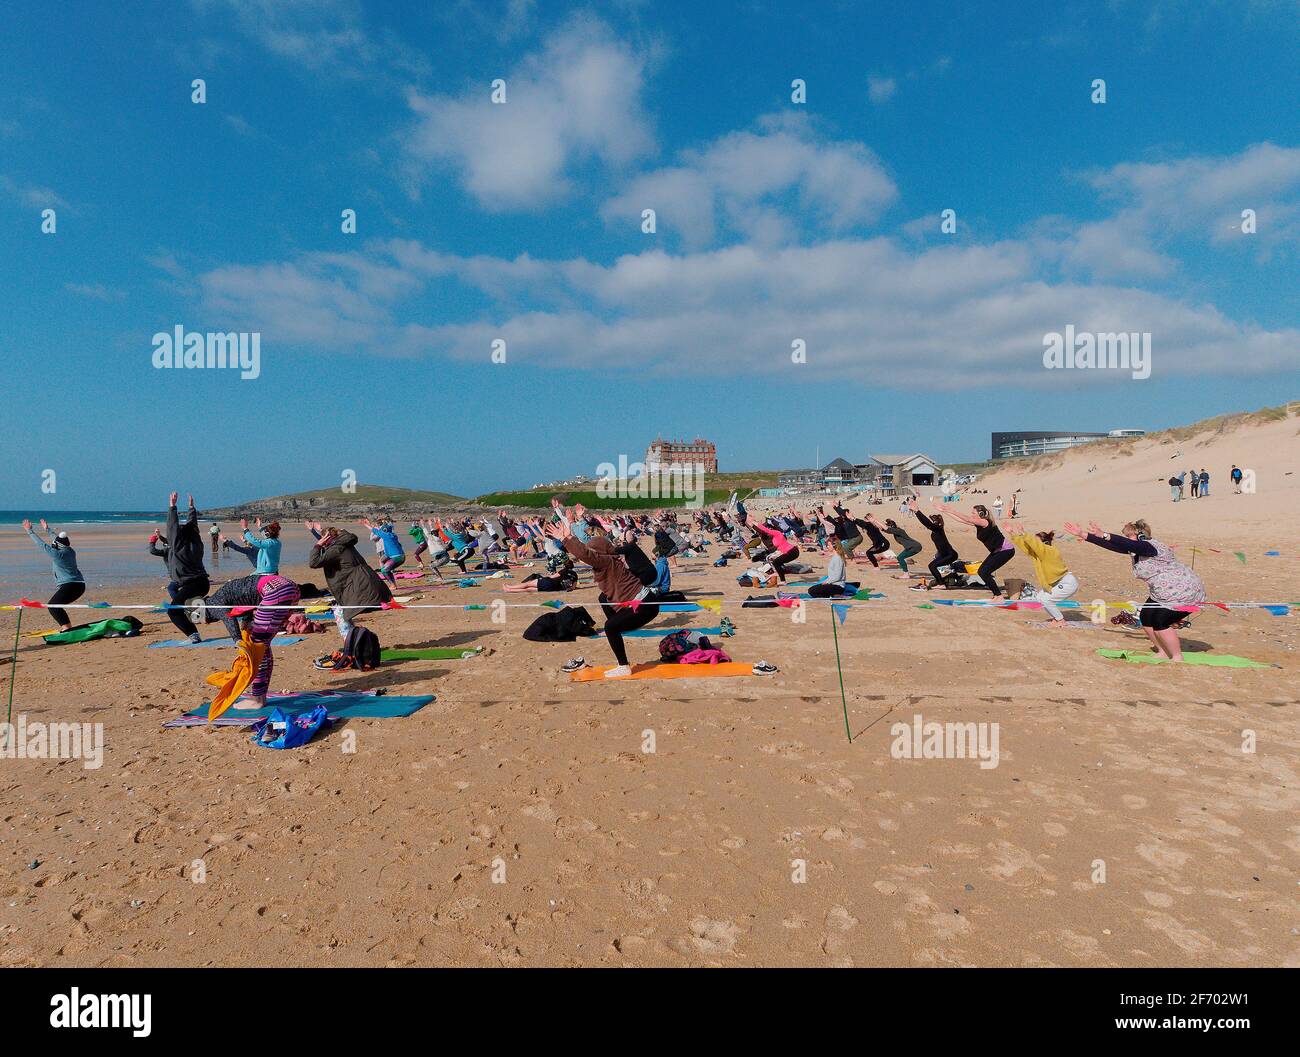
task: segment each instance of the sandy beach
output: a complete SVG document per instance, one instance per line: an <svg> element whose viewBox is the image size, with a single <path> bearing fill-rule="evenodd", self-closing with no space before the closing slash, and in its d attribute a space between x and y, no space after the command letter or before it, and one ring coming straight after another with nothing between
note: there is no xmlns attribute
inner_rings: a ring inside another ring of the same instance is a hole
<svg viewBox="0 0 1300 1057"><path fill-rule="evenodd" d="M1300 850L1299 618L1207 609L1193 618L1184 648L1245 656L1277 667L1247 669L1134 665L1097 656L1097 647L1146 649L1141 633L1112 625L1041 629L1042 612L933 607L886 571L858 565L860 580L886 597L857 603L838 632L852 741L846 739L829 607L814 602L801 625L785 610L740 610L739 565L682 558L674 584L692 597L722 594L739 633L724 644L735 660L777 664L775 677L577 684L557 669L573 653L608 664L603 641L545 645L520 637L539 609L511 608L503 625L483 611L409 609L367 617L385 645L485 647L470 660L394 662L374 672L329 676L309 664L338 641L333 629L277 650L273 689L341 688L436 694L436 701L406 719L347 720L297 751L256 748L242 729L163 729L162 724L209 699L203 677L234 657L230 651L146 648L175 634L162 614L147 614L142 637L58 647L22 638L12 707L31 721L103 723L106 746L100 769L76 760L0 760L0 959L8 966L261 965L974 965L1015 966L1300 965L1297 856ZM1022 515L1031 529L1096 518L1109 527L1141 515L1204 576L1211 600L1300 601L1295 418L1218 435L1067 452L1044 469L1006 469L979 482L982 502L1020 487ZM922 719L998 724L1000 761L989 769L974 760L894 758L891 726ZM1124 557L1073 541L1061 548L1082 583L1079 600L1142 598ZM1191 462L1215 467L1211 497L1173 505L1161 476ZM501 597L491 587L422 589L417 601L464 605ZM163 577L156 582L89 591L112 601L158 602ZM286 573L311 580L302 529L287 531ZM1258 494L1234 496L1226 476L1231 461L1258 471ZM715 623L705 612L662 616L655 625ZM655 639L632 639L633 662L655 656ZM590 587L563 597L599 613ZM241 559L226 559L213 579L246 572ZM48 624L46 613L27 610L24 631ZM1030 575L1022 557L1005 574ZM965 528L953 540L974 555ZM5 548L26 542L6 529Z"/></svg>

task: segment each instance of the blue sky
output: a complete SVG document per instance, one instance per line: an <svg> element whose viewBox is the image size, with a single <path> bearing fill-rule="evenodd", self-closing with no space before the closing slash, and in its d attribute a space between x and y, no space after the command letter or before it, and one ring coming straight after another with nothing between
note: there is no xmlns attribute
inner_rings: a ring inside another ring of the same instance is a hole
<svg viewBox="0 0 1300 1057"><path fill-rule="evenodd" d="M662 434L715 440L723 469L779 468L918 448L945 462L985 457L991 430L1156 428L1300 397L1297 247L1300 243L1300 5L1292 1L1027 5L763 4L364 3L359 0L188 0L169 5L29 4L12 7L0 49L0 338L6 381L0 508L156 507L174 487L209 505L333 484L349 468L363 481L471 493L594 470ZM1153 376L1043 369L1042 336L1065 328L1151 332ZM189 330L261 333L261 375L153 368L151 336L181 324ZM42 470L57 471L57 496L41 495ZM956 210L956 234L939 232L941 210ZM339 230L344 208L357 210L357 234ZM657 232L641 232L641 209L657 210ZM40 232L44 208L57 210L57 233ZM1106 104L1090 102L1093 79L1106 80ZM791 363L792 340L807 342L807 363ZM507 341L506 363L490 362L495 337ZM192 79L206 80L206 103L191 102ZM493 79L505 79L506 103L489 100ZM806 81L807 103L791 102L793 79ZM1245 208L1257 213L1256 233L1239 230Z"/></svg>

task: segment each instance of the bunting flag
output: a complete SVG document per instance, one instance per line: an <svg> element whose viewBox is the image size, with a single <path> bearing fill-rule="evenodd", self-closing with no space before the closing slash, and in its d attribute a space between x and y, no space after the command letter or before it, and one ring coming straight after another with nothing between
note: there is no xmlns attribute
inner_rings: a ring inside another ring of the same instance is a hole
<svg viewBox="0 0 1300 1057"><path fill-rule="evenodd" d="M1281 551L1273 550L1264 552L1266 556L1280 556Z"/></svg>
<svg viewBox="0 0 1300 1057"><path fill-rule="evenodd" d="M831 607L841 627L846 619L848 612L852 607L844 604L833 603Z"/></svg>
<svg viewBox="0 0 1300 1057"><path fill-rule="evenodd" d="M480 604L470 604L463 607L464 612L465 611L486 610L486 605Z"/></svg>
<svg viewBox="0 0 1300 1057"><path fill-rule="evenodd" d="M1288 614L1289 610L1289 605L1265 605L1263 608L1271 614L1275 616L1284 616Z"/></svg>
<svg viewBox="0 0 1300 1057"><path fill-rule="evenodd" d="M23 607L32 608L45 608L45 604L24 598L20 600L19 605Z"/></svg>
<svg viewBox="0 0 1300 1057"><path fill-rule="evenodd" d="M555 609L559 609L564 607L566 603L560 600L550 600L540 603L540 607L546 607Z"/></svg>
<svg viewBox="0 0 1300 1057"><path fill-rule="evenodd" d="M1246 556L1244 552L1240 551L1235 551L1234 554L1241 562L1242 564L1246 564Z"/></svg>
<svg viewBox="0 0 1300 1057"><path fill-rule="evenodd" d="M722 599L703 599L695 602L701 608L720 613L722 606Z"/></svg>
<svg viewBox="0 0 1300 1057"><path fill-rule="evenodd" d="M402 610L408 607L395 601L390 600L381 604L381 610Z"/></svg>

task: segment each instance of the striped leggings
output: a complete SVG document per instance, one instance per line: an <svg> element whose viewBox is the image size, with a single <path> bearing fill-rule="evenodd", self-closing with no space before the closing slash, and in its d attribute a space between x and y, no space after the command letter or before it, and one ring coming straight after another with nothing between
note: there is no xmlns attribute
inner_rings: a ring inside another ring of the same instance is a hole
<svg viewBox="0 0 1300 1057"><path fill-rule="evenodd" d="M249 632L251 640L266 644L263 659L247 692L251 696L261 697L267 694L274 664L271 642L276 634L282 630L292 612L288 609L270 609L265 607L292 605L300 601L300 589L294 581L278 575L269 575L260 580L258 586L261 602L254 613Z"/></svg>

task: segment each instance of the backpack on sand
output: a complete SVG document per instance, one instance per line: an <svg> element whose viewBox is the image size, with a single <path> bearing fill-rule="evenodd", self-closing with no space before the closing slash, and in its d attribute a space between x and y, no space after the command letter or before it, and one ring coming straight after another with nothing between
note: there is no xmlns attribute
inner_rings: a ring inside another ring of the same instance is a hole
<svg viewBox="0 0 1300 1057"><path fill-rule="evenodd" d="M379 667L381 650L379 639L372 630L355 624L346 637L343 648L344 655L351 658L353 668L361 670L371 670Z"/></svg>
<svg viewBox="0 0 1300 1057"><path fill-rule="evenodd" d="M664 663L677 663L681 657L696 650L712 648L707 637L698 632L691 631L686 629L681 629L671 633L660 640L659 647L661 659Z"/></svg>

